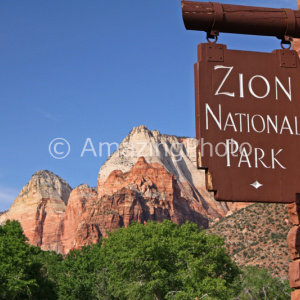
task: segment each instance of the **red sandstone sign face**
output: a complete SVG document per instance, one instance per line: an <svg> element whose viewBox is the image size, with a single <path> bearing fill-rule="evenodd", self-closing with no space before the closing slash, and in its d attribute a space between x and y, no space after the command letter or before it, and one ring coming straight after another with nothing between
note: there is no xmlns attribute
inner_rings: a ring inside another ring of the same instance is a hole
<svg viewBox="0 0 300 300"><path fill-rule="evenodd" d="M209 180L210 189L215 191L215 199L225 201L274 202L286 203L295 201L297 193L300 193L300 80L299 59L295 51L289 50L276 50L272 53L267 53L227 50L225 45L221 45L209 43L198 45L198 61L195 65L196 107L196 133L199 143L198 150L201 154L198 158L198 167L207 169Z"/></svg>

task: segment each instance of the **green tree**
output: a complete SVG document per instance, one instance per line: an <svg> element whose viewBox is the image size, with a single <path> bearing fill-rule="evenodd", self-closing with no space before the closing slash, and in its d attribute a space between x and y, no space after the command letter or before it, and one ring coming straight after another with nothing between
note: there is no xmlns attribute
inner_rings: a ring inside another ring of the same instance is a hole
<svg viewBox="0 0 300 300"><path fill-rule="evenodd" d="M257 300L255 299L274 300L289 300L292 291L287 280L282 280L276 277L272 277L269 273L267 269L260 269L256 267L252 266L246 266L235 283L237 290L239 290L238 296L233 299L242 300Z"/></svg>
<svg viewBox="0 0 300 300"><path fill-rule="evenodd" d="M76 299L85 300L97 299L97 294L95 285L98 271L97 268L99 268L101 259L101 244L95 244L97 245L83 247L81 250L74 250L70 251L64 260L59 273L59 299L66 300L74 300Z"/></svg>
<svg viewBox="0 0 300 300"><path fill-rule="evenodd" d="M205 231L199 230L195 224L187 223L181 226L166 220L162 223L154 222L149 222L145 225L134 223L127 228L120 228L108 234L108 238L91 247L85 247L80 251L71 251L64 261L64 270L60 282L60 299L177 299L192 299L204 297L208 299L228 299L232 291L231 284L239 273L239 269L231 260L224 247L224 240L214 235L207 235Z"/></svg>
<svg viewBox="0 0 300 300"><path fill-rule="evenodd" d="M42 252L40 248L31 246L27 243L27 239L23 233L22 227L18 221L11 221L7 220L4 226L0 226L0 299L55 299L56 297L54 283L48 280L47 276L43 274L46 270L41 261Z"/></svg>
<svg viewBox="0 0 300 300"><path fill-rule="evenodd" d="M63 259L62 255L57 253L53 251L43 251L39 249L41 248L35 247L39 250L37 254L34 258L41 265L40 274L42 276L38 276L37 281L39 286L38 293L38 299L58 299L59 281L59 275L62 271L61 267L63 263Z"/></svg>
<svg viewBox="0 0 300 300"><path fill-rule="evenodd" d="M111 233L101 249L104 255L106 268L109 273L109 289L115 298L126 299L191 299L200 298L206 295L212 298L221 299L228 299L231 284L238 273L238 268L231 260L224 247L224 240L218 236L206 234L204 230L199 230L196 225L188 222L181 226L166 220L161 223L155 222L149 222L145 225L136 222L127 228L121 228Z"/></svg>

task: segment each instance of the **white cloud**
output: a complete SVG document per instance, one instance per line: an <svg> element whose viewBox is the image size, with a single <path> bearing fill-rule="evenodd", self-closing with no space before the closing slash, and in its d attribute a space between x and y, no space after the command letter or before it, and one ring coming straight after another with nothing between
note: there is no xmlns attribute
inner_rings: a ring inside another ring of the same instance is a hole
<svg viewBox="0 0 300 300"><path fill-rule="evenodd" d="M0 212L2 212L9 209L15 199L18 195L20 191L19 191L15 189L3 187L0 186Z"/></svg>
<svg viewBox="0 0 300 300"><path fill-rule="evenodd" d="M49 113L38 108L35 108L35 110L39 112L39 113L48 119L52 121L57 122L57 120L55 116Z"/></svg>

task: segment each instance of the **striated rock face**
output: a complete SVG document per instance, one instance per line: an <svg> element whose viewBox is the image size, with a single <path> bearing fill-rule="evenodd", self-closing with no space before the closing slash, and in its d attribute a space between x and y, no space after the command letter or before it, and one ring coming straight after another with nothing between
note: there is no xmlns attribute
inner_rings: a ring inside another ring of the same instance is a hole
<svg viewBox="0 0 300 300"><path fill-rule="evenodd" d="M91 188L86 184L81 185L72 190L66 182L49 171L38 171L21 191L8 212L0 215L0 224L9 218L19 220L30 243L39 246L44 250L54 250L63 254L67 254L72 249L95 243L108 232L120 226L127 226L134 220L142 223L152 220L161 221L165 219L181 224L188 220L206 228L212 223L218 220L239 207L234 204L223 203L215 201L212 194L206 191L204 171L196 169L196 140L189 138L181 138L161 134L157 131L149 131L144 125L133 129L129 135L122 142L119 150L113 154L101 168L98 177L98 184L96 189Z"/></svg>
<svg viewBox="0 0 300 300"><path fill-rule="evenodd" d="M126 227L133 221L137 221L142 223L152 220L160 221L168 219L179 224L183 223L187 220L194 222L201 226L208 227L208 220L199 212L201 208L198 202L192 201L182 197L178 183L174 175L166 171L164 167L156 163L150 164L146 162L145 158L141 157L129 172L124 173L120 170L116 170L111 173L103 184L98 197L95 190L91 189L87 185L78 187L72 191L64 219L61 226L61 243L59 247L59 252L66 253L71 249L97 242L101 236L107 237L107 232L122 226Z"/></svg>
<svg viewBox="0 0 300 300"><path fill-rule="evenodd" d="M8 211L3 211L5 212L1 212L0 215L0 225L2 225L6 219L6 216Z"/></svg>
<svg viewBox="0 0 300 300"><path fill-rule="evenodd" d="M205 185L205 171L197 169L196 164L196 140L191 138L179 138L175 136L160 134L160 132L155 130L151 131L144 125L134 128L128 136L124 139L120 145L119 151L115 152L100 169L98 177L98 191L99 195L103 195L103 184L106 180L111 172L115 170L120 170L123 172L128 172L140 156L144 156L148 163L156 163L162 165L165 169L176 177L182 196L190 200L194 200L202 204L201 213L210 218L220 218L226 215L229 209L228 204L215 201L212 193L207 192Z"/></svg>
<svg viewBox="0 0 300 300"><path fill-rule="evenodd" d="M175 136L160 134L160 132L156 130L149 131L144 125L138 127L134 127L128 136L124 139L120 145L119 150L112 154L105 164L100 169L98 177L98 189L101 188L101 185L113 170L120 170L127 173L136 162L138 157L142 156L146 158L147 162L151 163L155 162L164 166L169 172L174 174L181 183L190 183L196 187L204 187L205 185L204 171L196 168L194 163L196 159L194 154L193 160L189 159L187 153L195 152L196 148L196 140L189 138L181 139Z"/></svg>
<svg viewBox="0 0 300 300"><path fill-rule="evenodd" d="M8 219L13 220L18 220L21 224L25 234L29 240L30 244L40 246L44 250L54 250L58 240L58 226L64 214L68 200L72 188L65 181L49 171L37 171L32 177L28 184L24 186L20 193L9 210L4 216L2 214L2 222Z"/></svg>
<svg viewBox="0 0 300 300"><path fill-rule="evenodd" d="M89 187L86 183L77 187L71 192L66 211L62 221L59 228L60 230L60 241L58 244L58 251L64 254L68 253L70 249L77 248L81 246L97 242L100 236L101 235L97 234L96 239L91 238L92 236L92 231L86 232L86 236L90 242L85 244L81 243L82 237L82 232L86 226L84 223L84 214L89 206L97 201L97 193L94 189Z"/></svg>

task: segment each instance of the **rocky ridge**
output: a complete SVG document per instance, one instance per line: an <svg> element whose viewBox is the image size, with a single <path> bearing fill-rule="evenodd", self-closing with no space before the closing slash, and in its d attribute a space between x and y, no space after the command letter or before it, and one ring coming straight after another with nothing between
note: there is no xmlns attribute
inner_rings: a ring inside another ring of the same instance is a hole
<svg viewBox="0 0 300 300"><path fill-rule="evenodd" d="M71 249L97 242L101 236L107 237L107 231L110 231L121 226L127 227L132 221L137 221L142 223L152 220L161 221L165 219L169 219L176 223L181 224L188 220L196 223L200 226L208 227L208 220L196 210L198 203L192 203L188 200L180 196L180 191L177 180L173 174L167 172L164 167L158 164L148 164L142 156L129 172L123 172L119 170L112 171L102 187L101 194L97 195L96 191L86 186L84 186L74 189L71 194L65 216L61 226L61 241L58 251L62 253L66 253Z"/></svg>
<svg viewBox="0 0 300 300"><path fill-rule="evenodd" d="M205 184L204 171L197 169L195 165L195 139L179 138L173 136L163 135L156 131L149 131L144 125L133 129L120 145L119 151L114 153L101 168L98 177L98 185L96 189L90 188L86 183L72 190L66 182L49 171L38 171L21 191L8 212L0 216L0 223L8 219L15 219L19 220L30 243L39 246L44 250L54 250L61 253L66 254L70 249L97 242L101 236L106 236L106 232L120 226L128 226L131 221L147 222L149 220L158 220L169 219L180 224L188 220L206 228L209 226L209 222L218 220L226 215L229 211L228 204L215 201L212 194L206 191Z"/></svg>
<svg viewBox="0 0 300 300"><path fill-rule="evenodd" d="M128 172L136 162L139 156L143 156L148 163L157 163L165 167L168 172L174 174L177 179L184 197L195 200L202 203L204 209L202 213L212 220L218 218L225 216L229 210L228 204L215 201L212 193L207 192L205 180L205 171L197 169L196 164L196 149L197 143L195 139L191 138L179 138L175 136L162 134L156 130L149 131L144 125L138 127L134 127L127 137L121 143L118 151L114 152L110 157L103 165L100 169L97 183L99 196L102 192L102 186L105 181L111 172L115 170L120 170L123 172Z"/></svg>
<svg viewBox="0 0 300 300"><path fill-rule="evenodd" d="M216 234L225 238L225 242L229 252L233 259L241 266L253 265L271 270L274 276L278 276L284 279L288 279L288 271L290 259L287 238L288 233L292 226L289 220L289 216L287 210L286 205L282 204L268 204L256 203L238 211L222 219L207 230L207 232Z"/></svg>
<svg viewBox="0 0 300 300"><path fill-rule="evenodd" d="M9 219L19 220L23 228L25 235L29 238L29 242L33 245L41 246L45 250L54 250L56 242L58 239L58 228L65 211L72 188L65 181L56 175L49 171L37 171L32 177L28 184L24 186L19 195L15 200L9 211L0 216L0 224Z"/></svg>

